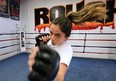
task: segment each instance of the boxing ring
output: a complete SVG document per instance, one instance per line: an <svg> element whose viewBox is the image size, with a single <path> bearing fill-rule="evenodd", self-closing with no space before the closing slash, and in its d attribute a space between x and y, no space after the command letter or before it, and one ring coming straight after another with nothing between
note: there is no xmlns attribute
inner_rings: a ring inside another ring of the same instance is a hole
<svg viewBox="0 0 116 81"><path fill-rule="evenodd" d="M0 33L0 60L1 60L5 58L7 58L11 56L15 55L20 52L19 49L20 51L19 44L20 46L19 38L20 40L19 35L21 33Z"/></svg>
<svg viewBox="0 0 116 81"><path fill-rule="evenodd" d="M115 74L116 76L116 69L115 71L116 65L116 60L107 60L97 59L83 58L73 57L65 78L65 81L93 81L93 80L96 81L116 81ZM27 77L29 72L28 69L27 61L28 59L28 55L30 54L26 53L20 53L14 56L1 61L0 62L0 81L14 81L12 80L17 81L29 81Z"/></svg>
<svg viewBox="0 0 116 81"><path fill-rule="evenodd" d="M115 60L105 60L86 58L79 58L84 56L86 57L88 57L83 54L96 55L96 54L100 55L103 55L108 54L109 56L111 55L115 55L116 53L115 49L116 47L116 33L72 33L70 39L69 37L69 42L71 43L73 50L74 54L68 72L66 76L65 81L77 81L78 78L78 81L89 81L94 79L97 77L99 81L103 79L106 81L114 81L116 80L114 75L116 74L115 67L116 69L116 64ZM0 81L13 81L11 80L20 81L28 81L27 77L29 72L28 71L28 66L27 64L29 52L31 51L31 48L35 46L35 38L33 38L39 34L37 33L25 33L25 39L26 49L26 53L21 51L20 45L21 46L20 40L21 40L19 31L16 33L0 33L0 60L1 58L0 65ZM101 78L101 74L103 76L104 74L104 77ZM110 50L106 51L104 51L108 49ZM82 76L81 78L78 76ZM96 50L96 51L94 50L95 48ZM80 56L78 55L79 53L80 55ZM110 59L110 58L111 57L107 58ZM88 73L89 71L89 75ZM92 76L94 77L91 77Z"/></svg>
<svg viewBox="0 0 116 81"><path fill-rule="evenodd" d="M73 56L80 57L84 57L99 58L112 59L116 59L116 54L115 56L116 52L115 50L116 48L116 33L72 33L71 36L68 41L69 41L69 44L70 42L73 49ZM26 33L26 44L27 48L26 48L29 52L30 50L35 44L35 38L33 38L39 34L37 33Z"/></svg>
<svg viewBox="0 0 116 81"><path fill-rule="evenodd" d="M102 55L102 56L106 54L110 56L110 55L114 55L115 56L116 52L115 47L116 49L116 33L72 33L71 36L68 41L70 42L73 49L74 54L72 55L75 56L82 57L84 56L85 58L88 53L88 56L86 57L89 57L93 56L99 58L99 54L100 55ZM0 59L6 58L14 55L21 52L21 44L20 40L21 41L20 33L19 31L16 33L0 33ZM37 34L39 33L28 33L24 32L25 34L25 48L27 52L30 52L30 49L35 46L35 36L39 35ZM108 57L104 57L102 58L111 59L115 59L116 57L111 57L107 58ZM97 54L98 56L94 56Z"/></svg>

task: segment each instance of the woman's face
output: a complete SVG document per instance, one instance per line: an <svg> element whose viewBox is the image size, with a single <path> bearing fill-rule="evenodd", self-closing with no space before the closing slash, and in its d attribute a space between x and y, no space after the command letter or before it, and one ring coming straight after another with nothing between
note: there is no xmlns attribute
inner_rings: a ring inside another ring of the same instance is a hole
<svg viewBox="0 0 116 81"><path fill-rule="evenodd" d="M59 25L51 24L50 29L50 31L51 41L53 45L59 45L63 43L64 41L68 39L68 37L65 37L65 35L60 29Z"/></svg>

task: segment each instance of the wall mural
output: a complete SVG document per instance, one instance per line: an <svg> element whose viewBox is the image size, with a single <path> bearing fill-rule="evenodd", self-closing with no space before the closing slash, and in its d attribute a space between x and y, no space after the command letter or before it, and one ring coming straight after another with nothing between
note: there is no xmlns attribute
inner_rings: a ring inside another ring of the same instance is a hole
<svg viewBox="0 0 116 81"><path fill-rule="evenodd" d="M74 4L71 4L64 6L65 5L61 6L54 6L50 9L46 8L47 7L43 8L38 8L34 10L35 14L35 32L37 29L39 33L43 27L45 31L46 26L47 27L49 27L49 23L55 18L56 18L57 13L58 15L59 16L65 16L65 14L66 14L70 11L72 11L73 5ZM115 30L114 21L114 13L116 13L116 9L114 8L115 2L115 0L106 0L106 4L105 8L109 11L106 13L108 15L108 19L105 20L101 22L85 22L84 25L74 25L72 26L72 30L89 30L98 29L96 28L100 27L100 31L102 31L104 26L105 27L111 26L113 30L114 28ZM76 9L77 11L81 10L84 6L85 4L85 0L84 0L81 2L76 4ZM44 22L41 22L41 18L42 20ZM56 11L57 11L59 12L56 13Z"/></svg>

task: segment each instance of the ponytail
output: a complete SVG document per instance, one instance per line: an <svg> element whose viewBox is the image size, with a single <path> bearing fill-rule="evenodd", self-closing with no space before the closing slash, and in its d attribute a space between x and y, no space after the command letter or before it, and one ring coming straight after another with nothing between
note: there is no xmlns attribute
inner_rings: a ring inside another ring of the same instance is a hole
<svg viewBox="0 0 116 81"><path fill-rule="evenodd" d="M105 8L105 3L101 1L95 1L93 2L87 3L82 10L75 12L69 12L67 15L67 16L73 23L77 25L78 24L84 24L82 23L87 22L100 21L107 18L106 12L107 10Z"/></svg>

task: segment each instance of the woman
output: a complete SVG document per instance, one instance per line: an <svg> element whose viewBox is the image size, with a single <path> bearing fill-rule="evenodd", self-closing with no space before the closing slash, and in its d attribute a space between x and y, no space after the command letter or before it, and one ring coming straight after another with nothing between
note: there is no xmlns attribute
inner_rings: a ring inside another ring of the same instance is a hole
<svg viewBox="0 0 116 81"><path fill-rule="evenodd" d="M47 41L50 39L50 42L49 40L48 45L52 47L57 51L58 51L59 54L61 59L60 62L59 70L56 77L55 81L64 81L65 76L71 60L72 58L73 51L72 50L71 46L67 41L70 36L72 27L72 23L76 24L77 25L79 24L84 25L84 23L89 21L90 22L101 20L107 17L105 13L106 13L106 10L103 10L103 7L106 5L101 1L95 1L97 2L92 2L85 5L85 7L81 10L77 12L72 12L68 13L66 17L59 17L52 21L51 25L50 26L50 36L44 36L39 39L42 40L46 42ZM34 59L36 55L36 52L40 50L39 49L38 47L34 47L33 49L32 47L32 53L30 54L28 63L29 65L29 70L32 71L32 66L34 63Z"/></svg>

